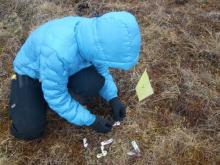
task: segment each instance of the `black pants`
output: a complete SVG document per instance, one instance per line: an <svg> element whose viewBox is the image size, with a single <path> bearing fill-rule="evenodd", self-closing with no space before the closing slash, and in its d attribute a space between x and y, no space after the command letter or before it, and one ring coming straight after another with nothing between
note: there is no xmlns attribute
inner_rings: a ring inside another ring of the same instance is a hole
<svg viewBox="0 0 220 165"><path fill-rule="evenodd" d="M30 140L41 137L43 135L46 125L46 116L47 104L44 99L41 84L38 80L29 77L16 74L16 79L13 79L11 83L11 90L9 103L10 105L9 112L10 118L12 121L11 130L10 128L11 134L20 139ZM86 104L89 98L98 95L100 90L104 84L104 77L99 74L96 70L94 66L92 66L81 70L69 78L68 86L69 92L71 96L82 104Z"/></svg>

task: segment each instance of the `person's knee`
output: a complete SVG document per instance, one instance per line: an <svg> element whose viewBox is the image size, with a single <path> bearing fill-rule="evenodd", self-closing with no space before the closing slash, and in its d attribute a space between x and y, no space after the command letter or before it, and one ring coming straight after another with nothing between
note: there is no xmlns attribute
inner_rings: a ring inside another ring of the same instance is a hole
<svg viewBox="0 0 220 165"><path fill-rule="evenodd" d="M11 134L15 137L19 139L26 140L31 140L39 138L43 136L45 128L43 127L29 127L28 125L25 127L17 127L13 124L12 123L10 130Z"/></svg>
<svg viewBox="0 0 220 165"><path fill-rule="evenodd" d="M12 111L13 109L11 110L12 112L11 117L12 122L11 126L10 131L12 135L19 139L28 140L39 138L43 135L46 125L46 116L45 112L42 111L38 111L43 113L25 113L26 111L23 109L18 107L17 106L16 111ZM23 112L23 113L17 113L19 112ZM33 112L35 112L34 110Z"/></svg>
<svg viewBox="0 0 220 165"><path fill-rule="evenodd" d="M97 96L103 87L105 83L105 78L99 73L98 72L94 66L91 66L80 71L74 75L70 77L69 82L69 89L75 94L81 96Z"/></svg>

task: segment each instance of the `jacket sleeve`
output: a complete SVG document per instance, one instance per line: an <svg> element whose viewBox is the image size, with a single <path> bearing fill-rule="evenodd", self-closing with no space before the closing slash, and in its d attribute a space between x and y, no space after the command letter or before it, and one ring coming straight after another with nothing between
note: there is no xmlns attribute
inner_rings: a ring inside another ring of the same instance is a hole
<svg viewBox="0 0 220 165"><path fill-rule="evenodd" d="M49 105L50 109L51 108L61 116L71 123L81 126L86 125L88 126L92 124L95 120L95 115L92 114L75 100L71 97L69 93L67 88L68 78L67 69L66 71L65 66L61 59L60 60L56 53L52 52L51 52L47 50L47 53L51 53L50 54L47 59L43 60L41 60L41 75L42 87L45 99Z"/></svg>
<svg viewBox="0 0 220 165"><path fill-rule="evenodd" d="M111 74L110 75L108 67L106 67L102 65L95 65L96 68L99 73L103 76L104 76L105 80L105 83L103 87L100 92L100 94L106 101L110 101L113 98L118 96L118 90L116 85Z"/></svg>

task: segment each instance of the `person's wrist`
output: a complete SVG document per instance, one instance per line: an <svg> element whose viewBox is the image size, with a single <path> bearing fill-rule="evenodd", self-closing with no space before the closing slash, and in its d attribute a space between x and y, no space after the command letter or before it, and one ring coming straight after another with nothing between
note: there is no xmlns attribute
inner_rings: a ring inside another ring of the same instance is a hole
<svg viewBox="0 0 220 165"><path fill-rule="evenodd" d="M90 127L94 127L96 125L97 121L97 117L98 116L94 115L95 117L94 121L91 123Z"/></svg>
<svg viewBox="0 0 220 165"><path fill-rule="evenodd" d="M109 102L111 106L113 106L117 104L118 103L120 103L120 101L118 97L113 97L115 98L112 98Z"/></svg>

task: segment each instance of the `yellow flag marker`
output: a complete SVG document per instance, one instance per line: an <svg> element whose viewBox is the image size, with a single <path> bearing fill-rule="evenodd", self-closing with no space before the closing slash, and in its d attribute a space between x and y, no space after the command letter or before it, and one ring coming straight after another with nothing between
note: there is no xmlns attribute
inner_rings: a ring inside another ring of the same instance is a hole
<svg viewBox="0 0 220 165"><path fill-rule="evenodd" d="M139 101L141 101L154 93L153 90L153 88L151 86L148 74L147 74L146 70L145 70L140 79L136 87L136 91Z"/></svg>

